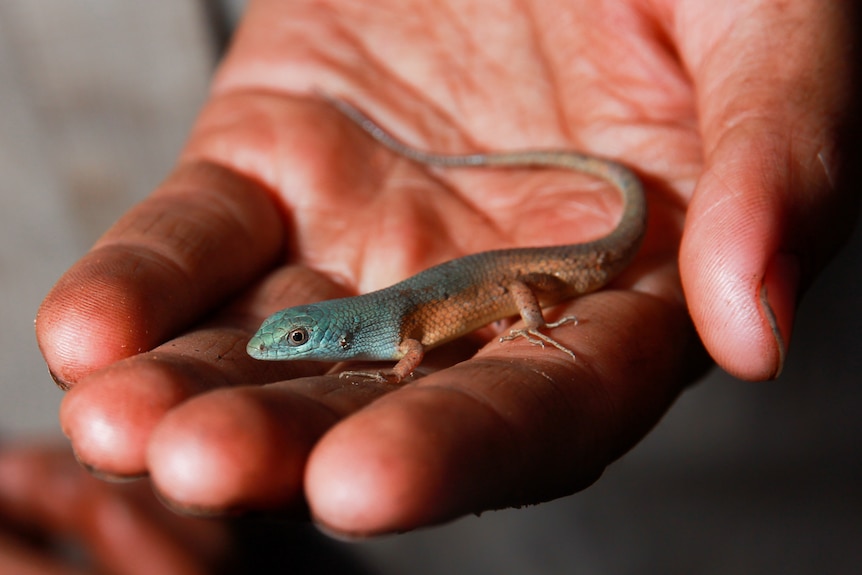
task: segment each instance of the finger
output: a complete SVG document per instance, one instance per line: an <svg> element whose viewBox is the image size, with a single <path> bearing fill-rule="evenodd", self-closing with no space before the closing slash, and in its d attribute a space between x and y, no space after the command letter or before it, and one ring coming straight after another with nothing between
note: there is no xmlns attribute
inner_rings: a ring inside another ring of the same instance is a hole
<svg viewBox="0 0 862 575"><path fill-rule="evenodd" d="M98 481L87 474L77 465L68 450L46 445L32 444L8 448L0 454L0 505L3 515L39 531L50 545L52 541L72 538L81 543L90 562L109 572L118 574L147 573L205 573L228 553L227 531L215 523L208 524L167 514L154 499L145 484L117 486ZM59 553L54 561L42 549L40 562L31 565L55 569L62 573L72 573Z"/></svg>
<svg viewBox="0 0 862 575"><path fill-rule="evenodd" d="M50 447L36 443L27 444L23 443L13 447L6 444L0 452L0 509L4 518L23 525L49 532L65 532L71 530L77 513L86 503L86 496L89 491L89 479L66 450L54 445Z"/></svg>
<svg viewBox="0 0 862 575"><path fill-rule="evenodd" d="M769 1L747 5L745 17L736 12L725 19L711 14L717 5L699 4L680 25L694 42L682 45L700 90L701 126L705 144L705 168L690 205L680 255L681 274L692 317L705 344L717 363L740 378L760 380L779 376L791 334L795 307L799 294L844 240L855 212L850 197L833 186L837 164L836 152L849 90L849 36L845 2L794 2L781 9ZM729 12L741 8L728 5Z"/></svg>
<svg viewBox="0 0 862 575"><path fill-rule="evenodd" d="M299 379L265 386L221 390L195 398L169 413L155 431L148 449L148 464L153 482L163 499L176 508L195 513L222 513L227 511L265 509L304 513L303 490L303 475L308 454L322 435L338 421L394 389L392 385L368 382L358 386L333 374L332 376Z"/></svg>
<svg viewBox="0 0 862 575"><path fill-rule="evenodd" d="M276 509L305 512L302 502L306 461L320 439L328 434L331 428L391 392L399 396L403 389L369 380L350 381L331 376L293 380L257 388L224 389L195 398L172 410L156 428L149 445L147 463L153 481L163 498L177 508L198 513L212 513L244 509ZM646 277L635 284L642 290L670 298L686 324L686 316L673 263L668 264L664 279L650 280ZM431 354L426 365L433 365L435 360L453 361L454 345ZM528 345L525 357L532 357L537 352ZM580 340L581 333L569 334L569 339ZM623 318L626 311L618 306L617 311ZM564 361L566 371L573 367Z"/></svg>
<svg viewBox="0 0 862 575"><path fill-rule="evenodd" d="M66 394L61 405L60 423L79 460L93 471L107 477L128 477L146 474L146 451L152 431L170 411L193 396L218 388L242 385L256 385L325 371L328 366L305 362L265 362L252 359L246 352L246 344L263 317L284 306L307 303L313 299L343 296L343 289L308 269L296 266L284 268L273 274L236 304L224 311L208 325L167 342L150 352L136 355L94 372L84 378Z"/></svg>
<svg viewBox="0 0 862 575"><path fill-rule="evenodd" d="M604 292L579 300L562 313L575 313L581 320L578 326L557 328L553 335L576 352L576 361L558 350L537 348L523 341L490 344L474 359L435 374L380 399L329 431L311 453L306 473L306 491L312 514L326 529L344 534L365 535L407 530L484 510L539 502L575 492L596 480L606 466L638 441L659 418L689 378L697 344L682 303L642 293Z"/></svg>
<svg viewBox="0 0 862 575"><path fill-rule="evenodd" d="M61 558L50 555L43 548L34 548L27 545L19 538L0 531L0 572L21 575L85 575L89 573L85 568L77 569Z"/></svg>
<svg viewBox="0 0 862 575"><path fill-rule="evenodd" d="M38 574L42 575L83 573L87 572L83 566L78 570L73 568L61 553L52 553L54 539L67 539L74 530L76 512L88 497L85 489L81 489L80 476L85 475L66 450L64 459L61 451L56 448L44 450L36 446L20 445L12 448L5 444L0 452L0 573Z"/></svg>
<svg viewBox="0 0 862 575"><path fill-rule="evenodd" d="M60 386L68 387L95 370L162 343L249 283L275 261L283 246L282 220L267 190L257 182L211 164L193 163L182 166L151 196L118 221L92 249L61 278L43 302L36 319L37 340L53 375Z"/></svg>

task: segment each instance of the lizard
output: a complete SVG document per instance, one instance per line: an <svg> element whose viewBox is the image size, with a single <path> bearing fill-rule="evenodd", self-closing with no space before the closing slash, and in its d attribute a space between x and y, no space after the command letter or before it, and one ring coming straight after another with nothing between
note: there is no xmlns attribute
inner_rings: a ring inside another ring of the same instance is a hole
<svg viewBox="0 0 862 575"><path fill-rule="evenodd" d="M247 345L247 353L258 360L314 360L336 362L351 360L388 360L397 362L388 373L342 372L398 383L411 375L427 351L500 319L520 315L525 327L512 330L499 341L523 338L536 345L550 345L575 359L574 352L543 331L578 321L572 315L548 324L541 309L604 287L632 261L646 232L647 208L642 183L632 170L616 161L568 150L541 149L467 154L443 154L428 152L404 144L349 102L326 96L328 102L374 139L396 154L425 165L447 168L564 168L606 180L618 190L624 201L621 217L613 230L604 236L589 242L555 246L500 249L476 253L438 264L389 287L361 295L330 300L283 309L265 319Z"/></svg>

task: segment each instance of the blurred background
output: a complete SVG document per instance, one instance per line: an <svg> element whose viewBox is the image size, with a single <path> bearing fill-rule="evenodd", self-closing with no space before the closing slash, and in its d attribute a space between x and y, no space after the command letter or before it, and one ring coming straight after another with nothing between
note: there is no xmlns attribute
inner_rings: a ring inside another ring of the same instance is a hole
<svg viewBox="0 0 862 575"><path fill-rule="evenodd" d="M645 573L762 574L861 573L862 569L862 350L862 235L857 231L849 246L836 258L804 300L785 373L776 383L743 383L717 371L689 390L649 437L610 469L596 485L580 494L532 508L487 513L416 533L353 544L324 541L320 553L344 553L362 572L387 574L490 573L640 574ZM3 0L0 4L0 432L5 443L35 436L60 437L56 416L62 394L50 379L35 344L32 321L38 305L53 283L121 213L143 197L166 175L206 94L208 81L242 7L242 1L179 0L172 2L66 2L59 0ZM316 537L316 531L267 530L277 547L280 538ZM279 573L294 568L286 557Z"/></svg>

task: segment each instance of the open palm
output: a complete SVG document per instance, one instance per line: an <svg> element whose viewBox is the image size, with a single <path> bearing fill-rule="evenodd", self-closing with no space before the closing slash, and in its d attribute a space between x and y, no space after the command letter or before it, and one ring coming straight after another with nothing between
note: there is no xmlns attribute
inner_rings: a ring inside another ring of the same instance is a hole
<svg viewBox="0 0 862 575"><path fill-rule="evenodd" d="M841 54L821 37L802 37L799 63L775 69L768 58L738 58L740 43L753 54L771 36L739 22L782 28L795 11L779 16L753 1L747 11L714 3L634 2L459 2L448 10L439 2L329 3L257 1L252 6L176 171L151 197L128 213L63 277L42 306L37 323L41 348L57 381L69 388L60 417L80 460L104 474L126 476L150 473L165 500L187 510L305 509L331 529L359 534L408 529L475 511L540 501L574 492L594 481L608 464L639 440L706 364L689 312L712 356L733 373L755 379L777 374L789 334L796 286L815 270L843 235L837 225L801 264L781 230L795 220L792 199L822 206L822 218L804 224L814 230L842 207L830 194L827 153L842 111L844 86L811 80L814 75L840 73ZM493 338L497 325L430 355L414 381L401 387L341 380L325 364L257 362L245 354L245 344L261 319L281 307L380 289L440 261L487 249L580 242L598 237L614 227L620 205L615 191L589 178L555 171L433 170L395 156L376 144L314 94L318 89L351 100L399 138L419 148L448 153L566 147L620 160L645 181L651 213L647 240L634 265L607 290L567 303L549 315L577 315L582 323L553 333L578 356ZM816 87L807 99L790 100L766 89L773 69L785 88ZM805 26L842 31L837 1ZM781 132L784 115L801 118L790 133ZM794 8L803 14L817 3L798 0Z"/></svg>

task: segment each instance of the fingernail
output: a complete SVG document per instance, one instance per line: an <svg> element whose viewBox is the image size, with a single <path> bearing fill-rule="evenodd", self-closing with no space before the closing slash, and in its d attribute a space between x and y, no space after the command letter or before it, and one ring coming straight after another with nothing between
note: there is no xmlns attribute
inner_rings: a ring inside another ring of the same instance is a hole
<svg viewBox="0 0 862 575"><path fill-rule="evenodd" d="M82 460L73 447L73 454L76 460L88 473L97 478L104 481L117 484L120 483L129 483L147 477L146 473L130 475L123 475L107 472Z"/></svg>
<svg viewBox="0 0 862 575"><path fill-rule="evenodd" d="M762 309L776 343L778 352L778 360L770 379L778 378L784 367L787 349L790 339L795 312L800 273L800 266L797 257L791 254L780 253L775 255L766 270L760 292Z"/></svg>
<svg viewBox="0 0 862 575"><path fill-rule="evenodd" d="M834 147L835 146L826 145L818 152L817 157L823 168L827 179L832 188L836 187L839 162L838 156Z"/></svg>
<svg viewBox="0 0 862 575"><path fill-rule="evenodd" d="M72 387L71 383L63 379L53 371L49 369L49 374L52 379L55 383L58 388L63 391L68 391Z"/></svg>
<svg viewBox="0 0 862 575"><path fill-rule="evenodd" d="M316 517L312 516L312 525L322 534L334 540L344 543L356 543L367 539L360 536L355 536L329 528L328 526L317 519Z"/></svg>

